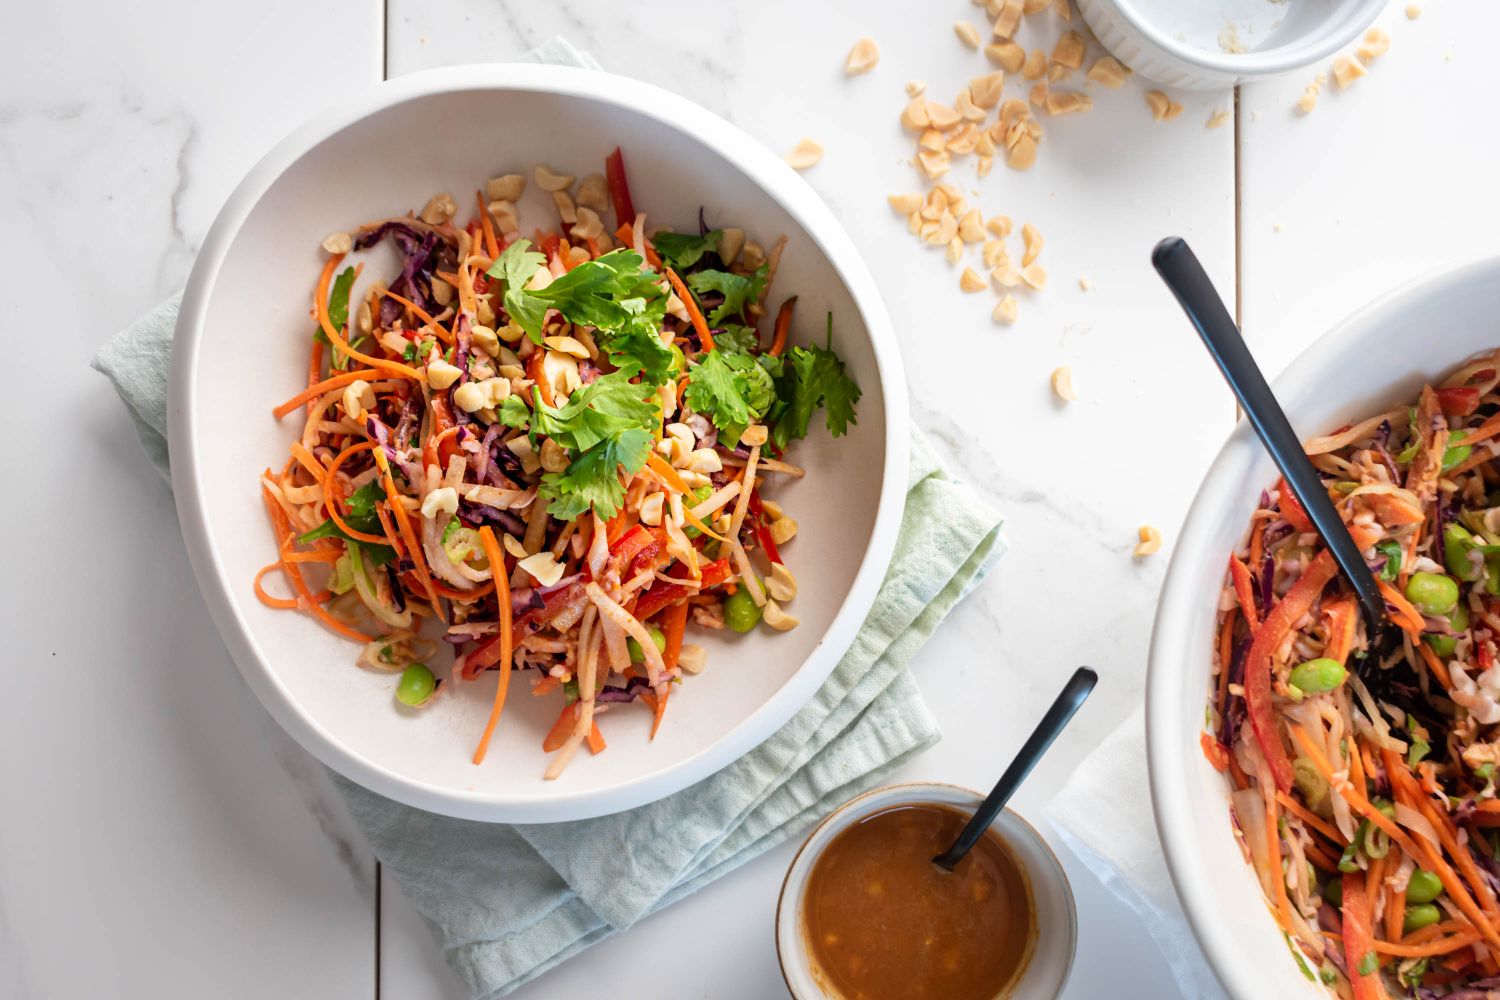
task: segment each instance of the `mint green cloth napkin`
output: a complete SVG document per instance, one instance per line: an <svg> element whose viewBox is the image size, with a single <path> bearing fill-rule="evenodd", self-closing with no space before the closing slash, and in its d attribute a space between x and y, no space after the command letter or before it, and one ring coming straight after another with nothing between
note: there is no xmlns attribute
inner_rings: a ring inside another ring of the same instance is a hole
<svg viewBox="0 0 1500 1000"><path fill-rule="evenodd" d="M802 831L846 799L874 785L941 735L905 665L960 599L977 584L1005 550L1000 517L964 485L948 477L925 438L914 428L907 497L897 549L870 614L847 653L809 704L768 740L718 773L672 796L621 814L563 824L525 825L486 824L434 815L381 797L340 777L335 780L376 854L433 928L448 961L476 998L500 997L592 944L677 900ZM98 352L92 365L109 377L130 410L148 457L160 473L167 475L166 386L179 297L174 297L118 335ZM591 62L558 39L534 53L548 61L587 65Z"/></svg>

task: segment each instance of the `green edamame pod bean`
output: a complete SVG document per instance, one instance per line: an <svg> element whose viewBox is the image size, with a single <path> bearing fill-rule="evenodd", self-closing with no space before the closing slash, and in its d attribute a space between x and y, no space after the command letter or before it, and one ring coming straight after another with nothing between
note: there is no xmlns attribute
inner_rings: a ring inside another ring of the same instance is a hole
<svg viewBox="0 0 1500 1000"><path fill-rule="evenodd" d="M1334 690L1343 683L1347 675L1345 668L1336 660L1329 658L1318 658L1301 663L1290 672L1289 683L1306 693L1320 693Z"/></svg>

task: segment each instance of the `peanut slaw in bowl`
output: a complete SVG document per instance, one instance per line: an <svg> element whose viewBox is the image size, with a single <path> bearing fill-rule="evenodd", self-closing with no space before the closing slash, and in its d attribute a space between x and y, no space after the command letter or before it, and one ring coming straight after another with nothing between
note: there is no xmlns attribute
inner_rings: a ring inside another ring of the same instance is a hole
<svg viewBox="0 0 1500 1000"><path fill-rule="evenodd" d="M259 482L278 543L277 559L257 574L254 591L267 607L301 611L362 646L361 665L400 673L394 697L414 709L464 683L495 676L493 707L472 758L481 765L506 703L513 673L532 671L531 696L555 695L562 707L541 748L555 755L544 774L556 779L581 745L598 754L607 746L598 718L635 701L650 709L654 739L675 684L704 668L705 650L686 640L689 628L790 631L798 581L778 550L796 535L798 523L762 492L778 477L806 474L785 456L819 413L836 438L853 423L860 390L831 346L833 315L824 346L792 343L796 295L784 296L772 319L768 304L785 241L765 252L736 228L710 229L700 209L698 232L647 231L647 215L635 208L618 147L584 180L538 165L531 176L557 208L548 230L523 237L517 205L529 179L521 173L490 178L464 222L450 193L436 194L417 214L375 221L325 238L326 261L315 289L306 389L274 409L278 419L296 414L304 426L280 472L266 469ZM345 258L385 242L398 250L399 270L354 292L362 269ZM291 592L274 596L263 579L278 571ZM434 669L439 645L453 648L451 667Z"/></svg>

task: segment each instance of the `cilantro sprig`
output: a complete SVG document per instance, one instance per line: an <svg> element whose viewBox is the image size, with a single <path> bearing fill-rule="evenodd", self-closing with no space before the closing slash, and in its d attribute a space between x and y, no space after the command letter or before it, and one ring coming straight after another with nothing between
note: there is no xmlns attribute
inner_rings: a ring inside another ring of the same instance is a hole
<svg viewBox="0 0 1500 1000"><path fill-rule="evenodd" d="M356 531L367 534L382 534L383 530L375 509L376 503L385 499L385 492L378 482L372 480L354 491L346 500L347 513L342 516L346 524ZM298 541L304 545L323 538L339 538L351 543L355 541L330 518L313 529L299 536ZM394 550L387 546L360 542L363 553L378 567L394 557Z"/></svg>
<svg viewBox="0 0 1500 1000"><path fill-rule="evenodd" d="M713 230L701 236L663 231L655 233L652 237L652 242L657 253L665 262L680 274L700 261L705 253L717 253L723 236L723 230Z"/></svg>
<svg viewBox="0 0 1500 1000"><path fill-rule="evenodd" d="M685 280L691 290L700 295L710 292L718 292L724 296L724 302L712 310L707 319L711 326L720 326L737 317L740 321L748 321L747 309L750 304L759 301L769 277L769 265L761 265L752 275L744 276L717 270L704 270L688 275Z"/></svg>

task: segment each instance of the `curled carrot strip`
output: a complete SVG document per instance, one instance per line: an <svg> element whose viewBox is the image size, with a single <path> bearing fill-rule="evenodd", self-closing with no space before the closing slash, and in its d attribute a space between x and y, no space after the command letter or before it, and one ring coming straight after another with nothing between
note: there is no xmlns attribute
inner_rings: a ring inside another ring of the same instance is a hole
<svg viewBox="0 0 1500 1000"><path fill-rule="evenodd" d="M703 351L710 351L714 350L714 341L706 321L693 296L682 280L671 267L665 267L664 271L671 285L688 313L691 322L700 339Z"/></svg>
<svg viewBox="0 0 1500 1000"><path fill-rule="evenodd" d="M366 379L373 376L378 378L381 373L373 367L342 373L311 386L274 409L272 414L279 419L309 402L335 389L341 388L361 379Z"/></svg>
<svg viewBox="0 0 1500 1000"><path fill-rule="evenodd" d="M345 340L339 331L334 329L328 312L327 301L328 287L333 274L344 255L339 254L331 256L325 266L315 291L315 306L320 327L333 346L348 357L401 378L423 381L421 374L414 369L402 363L374 357L355 350Z"/></svg>
<svg viewBox="0 0 1500 1000"><path fill-rule="evenodd" d="M261 569L254 578L254 591L261 602L273 608L282 609L294 609L298 607L298 603L295 599L271 597L263 588L263 578L269 571L281 569L281 562L269 564Z"/></svg>
<svg viewBox="0 0 1500 1000"><path fill-rule="evenodd" d="M491 574L498 600L498 618L500 625L500 656L498 662L497 690L489 718L473 757L473 764L483 764L492 737L504 707L511 672L512 644L512 611L508 577L504 555L490 526L486 525L480 528L480 540L491 568Z"/></svg>

